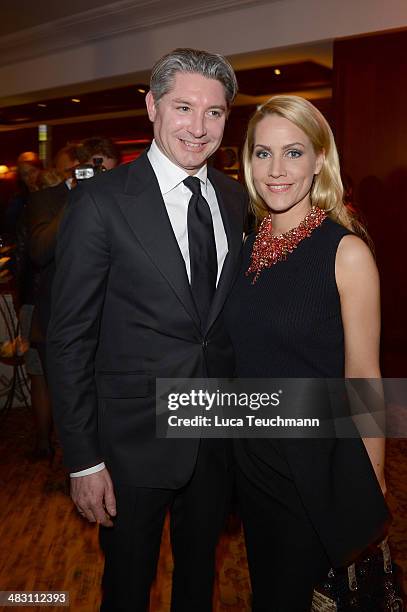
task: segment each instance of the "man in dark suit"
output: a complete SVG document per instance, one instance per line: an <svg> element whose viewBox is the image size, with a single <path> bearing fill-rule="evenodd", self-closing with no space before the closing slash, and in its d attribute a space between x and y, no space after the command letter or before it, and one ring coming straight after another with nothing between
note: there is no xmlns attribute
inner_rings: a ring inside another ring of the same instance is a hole
<svg viewBox="0 0 407 612"><path fill-rule="evenodd" d="M72 497L80 513L91 521L101 523L101 544L105 554L103 611L142 611L148 609L149 591L156 569L165 512L170 507L174 562L172 609L177 612L207 612L211 610L215 547L223 521L230 483L231 451L223 440L158 439L155 434L155 377L230 377L234 366L233 352L222 322L222 309L234 277L239 257L247 200L241 185L205 164L221 143L226 118L238 87L232 66L220 56L189 49L178 49L158 61L152 72L150 91L146 97L147 111L154 128L154 140L149 150L134 162L84 182L72 194L60 230L57 253L57 269L53 292L53 309L48 338L48 365L57 425L64 451L65 461L71 472Z"/></svg>

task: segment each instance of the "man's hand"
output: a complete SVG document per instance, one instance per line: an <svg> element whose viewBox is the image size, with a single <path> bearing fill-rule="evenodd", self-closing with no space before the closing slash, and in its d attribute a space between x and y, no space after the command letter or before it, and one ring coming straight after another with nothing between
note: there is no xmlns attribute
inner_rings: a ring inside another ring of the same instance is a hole
<svg viewBox="0 0 407 612"><path fill-rule="evenodd" d="M116 516L116 502L112 482L109 474L106 468L98 472L80 477L71 478L71 496L80 514L86 518L91 522L96 522L106 527L114 526L111 517Z"/></svg>

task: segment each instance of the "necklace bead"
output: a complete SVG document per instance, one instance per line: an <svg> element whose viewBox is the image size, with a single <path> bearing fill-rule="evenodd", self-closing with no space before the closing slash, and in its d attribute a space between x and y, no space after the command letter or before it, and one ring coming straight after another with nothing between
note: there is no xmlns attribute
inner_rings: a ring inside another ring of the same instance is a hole
<svg viewBox="0 0 407 612"><path fill-rule="evenodd" d="M261 222L253 247L249 269L247 271L245 275L254 274L252 285L256 282L263 269L268 268L277 263L286 259L288 255L296 248L301 241L310 236L314 229L321 225L327 215L320 207L313 206L310 211L298 226L282 234L276 235L272 235L272 229L271 212Z"/></svg>

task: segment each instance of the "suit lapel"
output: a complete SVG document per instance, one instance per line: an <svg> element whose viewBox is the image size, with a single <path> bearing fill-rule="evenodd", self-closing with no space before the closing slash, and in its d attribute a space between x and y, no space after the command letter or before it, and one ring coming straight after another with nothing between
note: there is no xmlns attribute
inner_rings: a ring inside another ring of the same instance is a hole
<svg viewBox="0 0 407 612"><path fill-rule="evenodd" d="M219 281L210 310L206 328L206 332L212 326L219 314L223 306L230 289L233 280L235 276L242 244L243 227L242 216L240 209L239 194L234 192L228 185L222 186L223 181L223 177L220 173L216 173L208 166L208 176L215 190L228 242L228 253L224 263Z"/></svg>
<svg viewBox="0 0 407 612"><path fill-rule="evenodd" d="M145 151L133 164L129 165L128 179L125 189L125 194L120 194L118 201L121 209L128 223L145 251L177 295L187 312L199 328L199 318L193 300L184 260L181 253L170 222L156 177L147 156Z"/></svg>

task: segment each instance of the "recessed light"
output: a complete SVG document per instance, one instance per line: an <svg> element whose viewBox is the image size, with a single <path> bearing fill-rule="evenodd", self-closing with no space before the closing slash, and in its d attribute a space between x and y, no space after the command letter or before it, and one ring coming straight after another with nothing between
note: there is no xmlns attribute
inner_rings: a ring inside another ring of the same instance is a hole
<svg viewBox="0 0 407 612"><path fill-rule="evenodd" d="M146 93L146 89L142 88L137 88L137 91L140 93Z"/></svg>
<svg viewBox="0 0 407 612"><path fill-rule="evenodd" d="M47 104L43 103L38 103L37 106L41 108L46 108L47 106Z"/></svg>
<svg viewBox="0 0 407 612"><path fill-rule="evenodd" d="M281 74L281 70L277 68L275 70L274 68L274 73L275 75L279 75Z"/></svg>
<svg viewBox="0 0 407 612"><path fill-rule="evenodd" d="M80 103L80 99L78 98L73 98L70 100L74 103Z"/></svg>

